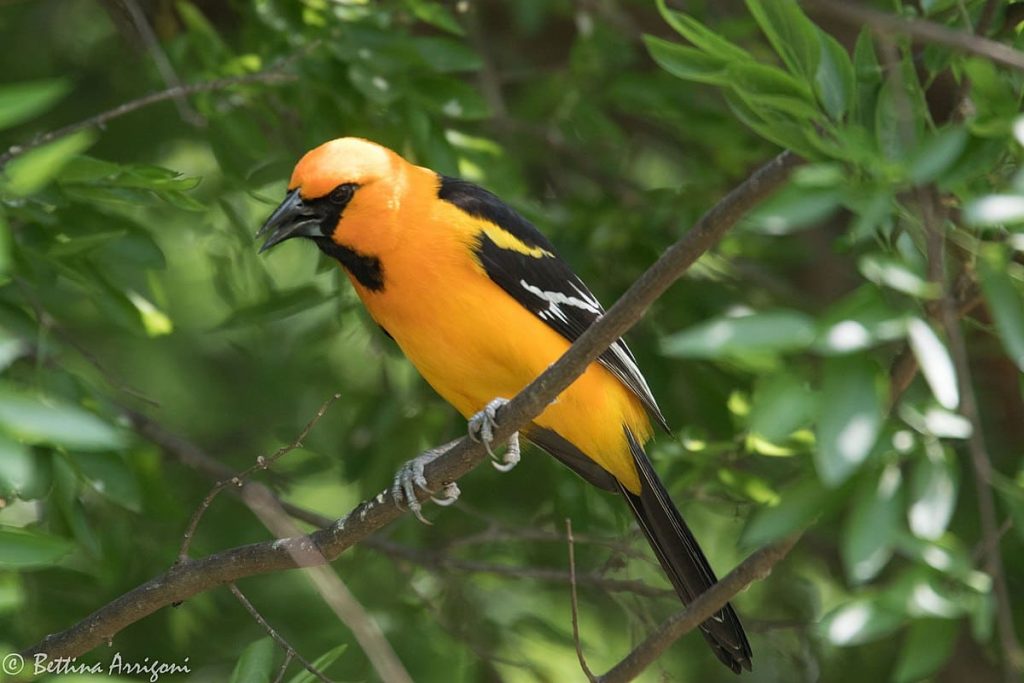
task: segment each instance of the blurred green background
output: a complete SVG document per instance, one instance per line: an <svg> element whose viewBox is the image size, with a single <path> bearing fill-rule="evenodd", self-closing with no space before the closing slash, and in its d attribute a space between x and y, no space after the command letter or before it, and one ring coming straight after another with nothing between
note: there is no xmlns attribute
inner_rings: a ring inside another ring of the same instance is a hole
<svg viewBox="0 0 1024 683"><path fill-rule="evenodd" d="M288 501L333 517L386 486L403 460L465 432L465 423L430 390L361 309L344 276L312 246L292 243L258 257L253 233L280 199L297 157L327 139L353 134L382 142L420 164L482 183L534 221L607 305L718 198L785 146L811 161L662 298L628 338L673 429L653 442L650 455L720 576L765 542L810 525L808 533L772 576L734 599L755 649L752 681L1019 681L1024 658L1008 636L1006 619L1024 623L1024 177L1018 171L1024 137L1020 74L987 59L896 36L881 40L828 14L805 15L792 2L679 2L680 16L645 0L400 1L288 0L8 0L0 6L0 151L173 85L233 80L148 106L19 155L4 165L0 199L0 648L17 650L67 626L172 564L190 516L214 483L131 428L133 410L237 470L293 440L329 395L342 394L303 444L259 477ZM384 533L402 552L357 546L333 564L417 681L581 681L573 644L568 585L530 577L539 568L568 571L564 518L573 520L579 571L667 586L620 500L592 489L532 448L507 476L482 467L464 479L458 506L426 509L433 527L406 516ZM189 661L194 681L271 680L284 656L225 588L159 611L119 633L111 646L127 660ZM242 580L238 586L306 659L327 655L334 681L377 680L364 654L300 573L290 572ZM679 604L674 598L581 586L582 642L592 669L605 671ZM993 8L986 32L1020 48L1015 9L997 1L896 2L876 7L968 32ZM268 537L268 532L236 498L216 499L192 544L193 557ZM644 680L734 680L693 633L660 658ZM959 381L972 380L990 473L979 481L967 448L973 415ZM966 378L940 311L957 306L971 375ZM1010 598L993 590L995 550L1001 558ZM978 514L994 492L995 540ZM103 647L80 660L109 663L112 650Z"/></svg>

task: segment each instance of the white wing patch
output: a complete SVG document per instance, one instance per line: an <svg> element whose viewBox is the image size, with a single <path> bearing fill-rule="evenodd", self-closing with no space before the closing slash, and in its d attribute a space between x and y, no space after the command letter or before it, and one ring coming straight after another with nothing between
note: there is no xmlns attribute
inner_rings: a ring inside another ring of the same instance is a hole
<svg viewBox="0 0 1024 683"><path fill-rule="evenodd" d="M547 303L547 309L538 312L539 317L545 320L557 319L567 323L569 319L561 309L563 305L571 306L588 312L596 316L602 313L599 303L593 297L588 295L572 284L573 288L584 298L568 295L562 292L544 290L521 279L520 284L529 292Z"/></svg>

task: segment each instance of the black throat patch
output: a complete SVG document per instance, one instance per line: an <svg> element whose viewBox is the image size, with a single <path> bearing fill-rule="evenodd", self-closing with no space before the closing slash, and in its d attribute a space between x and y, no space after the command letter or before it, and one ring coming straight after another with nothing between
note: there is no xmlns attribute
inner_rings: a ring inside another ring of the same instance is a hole
<svg viewBox="0 0 1024 683"><path fill-rule="evenodd" d="M374 292L381 292L384 288L383 268L379 258L362 254L343 246L336 244L330 237L317 237L312 239L323 253L339 261L352 276L365 288Z"/></svg>

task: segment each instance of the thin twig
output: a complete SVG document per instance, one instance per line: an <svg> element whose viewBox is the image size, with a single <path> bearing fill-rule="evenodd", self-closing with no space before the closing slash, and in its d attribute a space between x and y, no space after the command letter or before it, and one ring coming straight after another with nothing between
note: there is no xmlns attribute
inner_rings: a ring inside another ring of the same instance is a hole
<svg viewBox="0 0 1024 683"><path fill-rule="evenodd" d="M294 656L294 652L287 652L284 660L279 668L277 675L274 680L274 683L282 683L285 674Z"/></svg>
<svg viewBox="0 0 1024 683"><path fill-rule="evenodd" d="M444 553L426 552L390 541L375 537L364 542L365 546L392 558L410 562L428 569L439 570L443 569L471 573L478 573L563 584L569 580L568 574L562 570L543 567L518 566L461 559ZM642 581L610 578L598 573L588 573L577 576L577 582L581 585L587 585L597 587L609 593L629 593L646 597L668 597L676 595L673 590L652 586Z"/></svg>
<svg viewBox="0 0 1024 683"><path fill-rule="evenodd" d="M284 669L293 657L297 659L309 673L325 683L334 683L307 660L285 639L273 628L234 583L229 583L227 587L249 613L264 629L273 640L283 649L286 654Z"/></svg>
<svg viewBox="0 0 1024 683"><path fill-rule="evenodd" d="M168 57L156 36L148 19L135 0L122 0L122 4L128 13L130 20L150 54L164 82L167 87L180 89L183 85ZM191 125L204 126L207 122L199 113L192 108L184 94L180 94L173 99L182 119Z"/></svg>
<svg viewBox="0 0 1024 683"><path fill-rule="evenodd" d="M1019 70L1024 70L1024 53L1004 44L972 33L951 29L943 25L920 19L909 20L856 3L837 0L804 0L804 4L828 14L851 25L868 27L880 35L890 34L905 35L932 44L942 45L958 51L983 57L999 64Z"/></svg>
<svg viewBox="0 0 1024 683"><path fill-rule="evenodd" d="M242 471L221 480L216 483L193 513L182 537L182 541L178 555L179 562L187 559L190 547L196 531L201 520L215 498L226 488L230 486L240 487L246 479L258 470L266 470L277 460L285 454L302 447L303 442L313 428L323 417L331 405L340 398L341 394L335 393L325 401L292 443L281 447L269 456L259 456L254 464Z"/></svg>
<svg viewBox="0 0 1024 683"><path fill-rule="evenodd" d="M0 155L0 169L13 159L35 148L84 130L103 126L112 120L157 103L176 98L204 92L220 91L236 86L257 83L272 85L296 80L296 76L280 72L287 63L283 61L261 72L234 77L223 78L210 81L173 87L135 99L81 121L42 134L27 142L12 146L5 152Z"/></svg>
<svg viewBox="0 0 1024 683"><path fill-rule="evenodd" d="M764 579L770 574L774 566L785 557L801 537L801 531L753 553L721 580L699 596L683 610L670 617L608 672L596 678L596 683L623 683L634 679L680 637L696 628L725 606L732 598L755 581Z"/></svg>
<svg viewBox="0 0 1024 683"><path fill-rule="evenodd" d="M328 528L302 536L232 548L201 558L178 563L165 573L124 594L60 633L50 635L21 653L28 657L44 652L48 657L77 656L107 641L124 628L163 607L223 583L247 576L293 568L303 563L321 563L334 558L402 515L388 489L371 500L365 501ZM588 367L596 358L643 316L649 306L754 206L783 186L802 160L786 151L765 164L713 206L703 217L659 258L602 317L584 332L562 356L500 411L493 439L501 443L534 418ZM439 490L445 483L456 481L487 458L483 444L464 438L425 468L428 489ZM728 601L730 594L700 617L699 624ZM246 485L242 490L243 495L258 488ZM308 551L314 548L319 551L315 556Z"/></svg>
<svg viewBox="0 0 1024 683"><path fill-rule="evenodd" d="M589 666L584 655L580 639L575 558L574 543L570 518L566 518L566 535L568 547L571 596L571 617L574 643L576 652L581 668L590 683L596 683L596 678Z"/></svg>

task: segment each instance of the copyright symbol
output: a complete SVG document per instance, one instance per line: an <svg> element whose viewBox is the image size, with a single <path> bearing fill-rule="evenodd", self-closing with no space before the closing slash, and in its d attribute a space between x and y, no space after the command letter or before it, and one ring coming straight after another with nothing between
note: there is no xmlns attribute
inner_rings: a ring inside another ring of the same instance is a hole
<svg viewBox="0 0 1024 683"><path fill-rule="evenodd" d="M3 657L1 666L4 673L10 675L16 675L22 672L25 663L23 656L17 653L12 653Z"/></svg>

